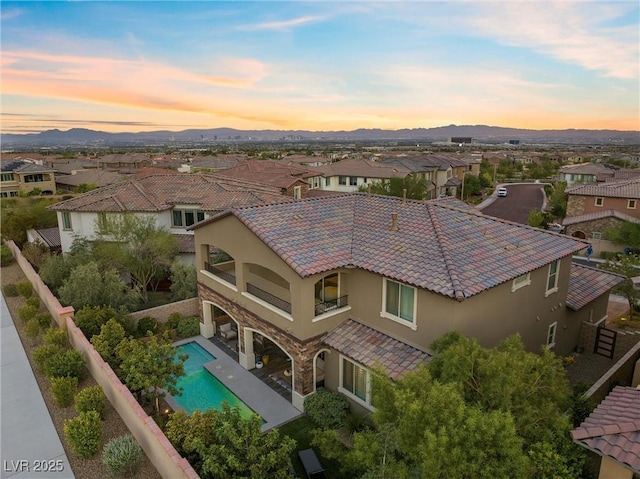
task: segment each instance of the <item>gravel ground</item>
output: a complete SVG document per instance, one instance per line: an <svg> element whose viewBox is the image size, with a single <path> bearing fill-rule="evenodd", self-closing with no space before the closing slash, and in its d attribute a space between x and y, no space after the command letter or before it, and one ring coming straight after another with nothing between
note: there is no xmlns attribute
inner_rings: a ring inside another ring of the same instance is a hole
<svg viewBox="0 0 640 479"><path fill-rule="evenodd" d="M67 443L64 436L64 421L77 416L74 407L62 408L54 404L47 377L38 370L31 358L33 351L42 344L41 335L37 344L32 346L30 340L26 337L23 326L19 320L18 309L25 304L25 299L19 296L5 298L23 345L28 357L36 379L58 434L65 450L76 479L90 479L109 478L110 474L102 462L102 456L100 452L93 458L86 460L77 458ZM128 429L111 404L107 400L107 408L103 425L103 445L111 439L129 433ZM18 265L14 263L7 266L3 266L0 271L1 277L1 283L3 287L7 284L26 281L26 278ZM134 477L144 479L155 479L161 477L146 456L134 474ZM96 385L95 381L87 372L86 376L79 385L79 389L87 386Z"/></svg>

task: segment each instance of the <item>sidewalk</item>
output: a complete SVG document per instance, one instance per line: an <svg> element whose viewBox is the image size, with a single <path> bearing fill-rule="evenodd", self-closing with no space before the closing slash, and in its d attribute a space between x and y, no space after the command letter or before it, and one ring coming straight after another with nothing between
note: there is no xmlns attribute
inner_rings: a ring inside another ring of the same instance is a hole
<svg viewBox="0 0 640 479"><path fill-rule="evenodd" d="M74 479L74 475L43 398L4 299L0 293L0 475L1 479L43 479L47 478L64 479Z"/></svg>

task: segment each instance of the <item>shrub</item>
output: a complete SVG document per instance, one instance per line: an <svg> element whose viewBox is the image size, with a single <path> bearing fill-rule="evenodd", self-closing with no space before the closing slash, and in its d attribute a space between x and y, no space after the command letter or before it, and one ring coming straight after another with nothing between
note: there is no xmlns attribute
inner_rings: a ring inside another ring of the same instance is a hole
<svg viewBox="0 0 640 479"><path fill-rule="evenodd" d="M96 411L103 419L106 407L105 396L102 389L98 384L94 386L86 387L78 392L75 397L75 407L79 414L80 413L90 411Z"/></svg>
<svg viewBox="0 0 640 479"><path fill-rule="evenodd" d="M142 449L135 439L130 433L123 436L117 437L109 441L105 446L103 450L103 462L109 470L113 477L131 475L134 471L136 466L142 460L144 456Z"/></svg>
<svg viewBox="0 0 640 479"><path fill-rule="evenodd" d="M37 313L34 318L37 319L42 329L45 330L49 329L51 325L52 318L51 314L44 312L40 313Z"/></svg>
<svg viewBox="0 0 640 479"><path fill-rule="evenodd" d="M26 298L28 298L32 296L33 292L33 288L31 283L27 281L23 282L17 283L17 287L19 294Z"/></svg>
<svg viewBox="0 0 640 479"><path fill-rule="evenodd" d="M371 421L368 416L357 414L347 414L346 418L345 425L350 434L358 432L362 432L373 429L373 425Z"/></svg>
<svg viewBox="0 0 640 479"><path fill-rule="evenodd" d="M319 388L314 395L307 397L304 402L304 410L307 415L322 428L331 429L335 429L340 428L344 424L349 406L347 399L341 394L329 391L323 388Z"/></svg>
<svg viewBox="0 0 640 479"><path fill-rule="evenodd" d="M31 305L26 305L19 308L18 313L19 313L19 317L22 323L25 324L31 319L35 317L35 316L38 312L37 308L36 308Z"/></svg>
<svg viewBox="0 0 640 479"><path fill-rule="evenodd" d="M95 410L81 413L76 417L65 422L64 431L66 439L74 453L81 458L86 459L91 457L97 453L100 447L102 432L102 424L99 415Z"/></svg>
<svg viewBox="0 0 640 479"><path fill-rule="evenodd" d="M33 355L33 359L40 371L45 372L46 364L50 358L59 353L63 351L62 347L56 344L45 344L34 351Z"/></svg>
<svg viewBox="0 0 640 479"><path fill-rule="evenodd" d="M137 323L136 319L132 316L127 314L116 318L118 322L122 325L127 336L135 336L137 333Z"/></svg>
<svg viewBox="0 0 640 479"><path fill-rule="evenodd" d="M44 338L44 343L50 345L58 345L61 349L68 347L68 339L67 334L65 330L60 328L50 328L45 331Z"/></svg>
<svg viewBox="0 0 640 479"><path fill-rule="evenodd" d="M199 321L199 317L195 316L191 316L193 317L184 318L180 320L176 329L177 335L181 338L185 338L195 336L200 333Z"/></svg>
<svg viewBox="0 0 640 479"><path fill-rule="evenodd" d="M26 300L26 304L34 307L37 309L39 309L41 304L40 298L36 296L31 296Z"/></svg>
<svg viewBox="0 0 640 479"><path fill-rule="evenodd" d="M137 330L137 334L139 337L143 337L147 336L149 331L154 335L158 332L158 321L154 318L150 316L141 318L138 322Z"/></svg>
<svg viewBox="0 0 640 479"><path fill-rule="evenodd" d="M179 324L182 319L182 315L180 313L176 312L175 313L171 313L169 316L166 324L168 329L177 329L178 324Z"/></svg>
<svg viewBox="0 0 640 479"><path fill-rule="evenodd" d="M0 247L0 265L5 266L11 264L14 260L11 251L8 246L7 246L3 244Z"/></svg>
<svg viewBox="0 0 640 479"><path fill-rule="evenodd" d="M50 357L44 364L44 372L49 378L58 377L71 377L82 378L84 374L84 359L80 353L72 349L66 349L59 352Z"/></svg>
<svg viewBox="0 0 640 479"><path fill-rule="evenodd" d="M87 339L90 340L94 335L98 335L102 326L110 319L114 318L118 318L119 315L115 309L110 307L101 307L97 306L93 307L85 306L76 313L74 319L75 323L82 331Z"/></svg>
<svg viewBox="0 0 640 479"><path fill-rule="evenodd" d="M40 324L36 318L32 318L26 323L25 332L27 336L31 341L31 345L35 345L38 337L40 333Z"/></svg>
<svg viewBox="0 0 640 479"><path fill-rule="evenodd" d="M120 365L121 361L117 356L115 351L118 345L122 342L125 337L125 331L122 325L115 319L111 319L106 324L102 326L101 331L99 335L95 335L91 338L91 342L95 349L100 355L111 367L115 371L117 371Z"/></svg>
<svg viewBox="0 0 640 479"><path fill-rule="evenodd" d="M8 284L4 286L3 291L5 296L8 297L15 297L19 295L18 289L16 284Z"/></svg>
<svg viewBox="0 0 640 479"><path fill-rule="evenodd" d="M77 390L78 380L76 377L55 377L50 379L51 383L51 390L54 398L54 402L59 406L64 408L68 407L72 404Z"/></svg>

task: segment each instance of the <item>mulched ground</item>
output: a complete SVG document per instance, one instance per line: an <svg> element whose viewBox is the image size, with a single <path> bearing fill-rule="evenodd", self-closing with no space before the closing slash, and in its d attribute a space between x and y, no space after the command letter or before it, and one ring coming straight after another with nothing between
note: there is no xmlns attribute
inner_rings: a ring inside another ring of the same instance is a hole
<svg viewBox="0 0 640 479"><path fill-rule="evenodd" d="M4 297L27 355L41 392L64 448L74 474L77 479L87 479L110 478L109 472L102 462L102 455L100 451L94 458L86 460L76 457L66 441L64 434L64 422L76 416L76 412L73 406L66 408L61 408L54 403L48 378L38 370L32 360L33 351L42 344L41 335L35 347L26 335L17 310L25 304L25 299L19 295L18 297ZM128 434L129 430L112 406L107 402L107 408L103 425L103 444L115 437ZM28 281L19 266L14 263L7 266L2 266L0 272L2 288L7 284ZM136 478L147 479L162 478L146 456L144 460L139 466L134 475ZM86 377L80 382L79 389L97 384L87 371Z"/></svg>

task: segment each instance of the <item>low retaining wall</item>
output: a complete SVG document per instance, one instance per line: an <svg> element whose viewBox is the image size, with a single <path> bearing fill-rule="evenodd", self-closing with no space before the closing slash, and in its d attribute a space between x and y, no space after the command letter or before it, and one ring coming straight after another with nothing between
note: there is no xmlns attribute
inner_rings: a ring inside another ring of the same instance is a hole
<svg viewBox="0 0 640 479"><path fill-rule="evenodd" d="M640 359L640 341L624 355L583 395L599 404L607 395L613 386L620 384L627 384L635 380L634 375L636 365Z"/></svg>
<svg viewBox="0 0 640 479"><path fill-rule="evenodd" d="M20 250L11 240L7 243L15 259L41 299L60 327L66 329L71 346L83 355L88 370L103 390L105 395L143 449L156 469L164 479L199 479L199 476L186 459L181 457L152 418L147 415L128 389L124 386L108 364L104 361L74 322L74 308L61 306L59 302L22 254ZM195 302L197 309L197 298L193 298Z"/></svg>
<svg viewBox="0 0 640 479"><path fill-rule="evenodd" d="M164 305L135 312L130 315L136 319L139 319L143 317L152 317L163 323L167 321L170 315L174 313L179 313L184 317L195 316L199 316L199 311L198 298L197 297Z"/></svg>

